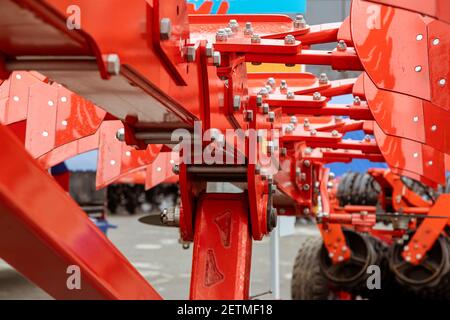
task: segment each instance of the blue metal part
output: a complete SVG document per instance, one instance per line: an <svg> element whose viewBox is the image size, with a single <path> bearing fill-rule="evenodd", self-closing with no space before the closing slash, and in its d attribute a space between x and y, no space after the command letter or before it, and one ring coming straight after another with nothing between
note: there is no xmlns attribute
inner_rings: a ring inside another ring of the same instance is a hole
<svg viewBox="0 0 450 320"><path fill-rule="evenodd" d="M254 13L259 14L287 14L306 13L306 0L286 1L260 0L257 1L253 0L209 0L213 2L213 8L211 13L216 13L219 7L222 2L229 2L229 9L228 14L250 14ZM197 8L203 4L206 0L189 0L187 1L194 4Z"/></svg>

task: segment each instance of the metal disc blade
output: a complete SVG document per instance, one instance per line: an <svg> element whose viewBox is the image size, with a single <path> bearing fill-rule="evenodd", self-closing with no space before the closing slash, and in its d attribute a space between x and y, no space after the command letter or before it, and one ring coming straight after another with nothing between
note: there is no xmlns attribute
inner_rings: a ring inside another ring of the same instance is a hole
<svg viewBox="0 0 450 320"><path fill-rule="evenodd" d="M139 218L139 220L138 221L145 224L157 226L164 227L166 226L161 223L161 215L159 214L152 214Z"/></svg>

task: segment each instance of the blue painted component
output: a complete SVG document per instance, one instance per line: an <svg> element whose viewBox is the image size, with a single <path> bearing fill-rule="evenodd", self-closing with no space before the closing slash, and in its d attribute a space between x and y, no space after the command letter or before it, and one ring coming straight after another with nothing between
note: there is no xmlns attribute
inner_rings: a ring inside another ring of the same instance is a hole
<svg viewBox="0 0 450 320"><path fill-rule="evenodd" d="M301 13L306 13L306 0L286 1L262 0L228 0L224 2L228 2L230 7L227 13L230 14L269 14L282 13L286 14ZM213 3L213 8L211 13L216 13L220 5L225 0L211 0ZM202 5L205 0L189 0L187 1L194 4L198 7Z"/></svg>
<svg viewBox="0 0 450 320"><path fill-rule="evenodd" d="M116 229L118 225L110 224L107 220L103 219L95 218L90 218L93 223L94 223L106 236L109 229Z"/></svg>

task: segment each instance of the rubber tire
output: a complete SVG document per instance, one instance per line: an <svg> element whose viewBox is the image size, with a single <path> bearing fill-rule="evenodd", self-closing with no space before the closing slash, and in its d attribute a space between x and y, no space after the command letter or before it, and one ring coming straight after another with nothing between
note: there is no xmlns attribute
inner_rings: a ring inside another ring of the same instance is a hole
<svg viewBox="0 0 450 320"><path fill-rule="evenodd" d="M321 271L319 260L323 242L320 237L311 237L306 239L301 245L294 263L291 284L291 296L293 300L328 300L330 296L329 282Z"/></svg>

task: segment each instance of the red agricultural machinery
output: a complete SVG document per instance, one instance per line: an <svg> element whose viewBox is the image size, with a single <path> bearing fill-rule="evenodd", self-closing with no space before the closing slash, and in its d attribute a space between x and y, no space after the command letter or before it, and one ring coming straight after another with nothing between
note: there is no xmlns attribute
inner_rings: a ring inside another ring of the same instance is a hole
<svg viewBox="0 0 450 320"><path fill-rule="evenodd" d="M56 299L158 299L162 298L90 221L84 213L48 173L47 169L85 151L98 149L97 188L138 175L147 188L169 181L179 180L180 207L163 210L162 222L179 228L182 241L194 243L190 299L248 299L252 242L261 240L276 227L277 216L307 216L315 219L323 239L305 242L300 249L293 271L292 296L296 299L356 298L385 298L400 291L413 297L450 298L449 192L445 173L450 167L450 2L446 0L352 0L350 16L344 22L309 26L303 16L261 15L207 15L190 12L185 0L115 0L0 0L0 207L0 257ZM374 169L364 174L348 173L338 181L325 165L335 162L351 162L354 158L387 163L389 170ZM318 76L294 68L300 65L325 65L337 71L361 71L358 78L330 81L325 73ZM81 291L66 288L67 266L78 265L83 274ZM383 279L383 290L367 290L368 266L380 267ZM242 193L208 193L208 184L225 181L240 186ZM262 64L290 66L294 72L254 72ZM351 94L355 97L351 105L330 103L332 97ZM367 136L359 141L344 137L348 132L363 130ZM316 44L336 43L334 51L316 50Z"/></svg>

